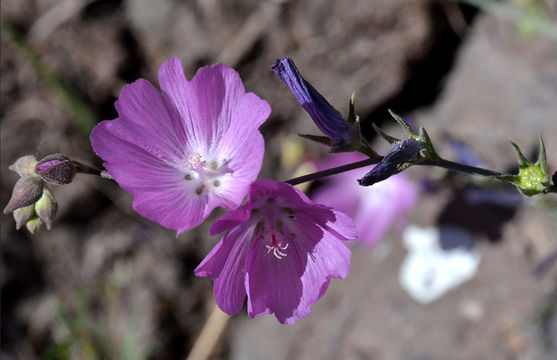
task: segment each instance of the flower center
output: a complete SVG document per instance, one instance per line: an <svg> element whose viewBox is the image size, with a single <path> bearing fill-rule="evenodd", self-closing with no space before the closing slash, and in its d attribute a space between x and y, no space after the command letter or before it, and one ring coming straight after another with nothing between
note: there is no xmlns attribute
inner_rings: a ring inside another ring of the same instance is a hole
<svg viewBox="0 0 557 360"><path fill-rule="evenodd" d="M270 244L266 244L267 254L272 253L276 258L280 260L288 255L285 251L286 251L289 245L289 244L283 241L284 239L282 234L278 230L274 229L270 229L265 231L263 235L264 239Z"/></svg>
<svg viewBox="0 0 557 360"><path fill-rule="evenodd" d="M204 158L199 154L191 154L184 162L185 174L184 179L188 181L196 181L197 185L195 192L197 195L201 195L205 190L209 191L221 185L221 178L226 175L233 172L228 166L229 160L225 159L220 162L213 160L210 161Z"/></svg>

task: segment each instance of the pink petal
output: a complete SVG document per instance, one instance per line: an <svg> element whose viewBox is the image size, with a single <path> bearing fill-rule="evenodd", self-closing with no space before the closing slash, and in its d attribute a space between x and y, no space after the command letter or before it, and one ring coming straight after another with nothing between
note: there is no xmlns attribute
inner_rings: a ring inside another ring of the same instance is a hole
<svg viewBox="0 0 557 360"><path fill-rule="evenodd" d="M190 183L184 180L182 172L175 168L173 164L156 156L142 148L118 137L113 130L113 125L118 121L102 121L93 131L91 138L92 144L98 155L105 160L104 166L122 188L129 192L134 197L133 208L141 215L166 227L179 230L181 232L188 228L199 225L203 220L203 208L207 200L205 196L191 197L195 192Z"/></svg>
<svg viewBox="0 0 557 360"><path fill-rule="evenodd" d="M139 79L133 83L123 87L119 99L114 103L120 117L111 123L111 131L124 140L139 146L156 156L172 159L181 159L185 152L184 143L177 138L170 115L162 97L156 88L149 82L143 79Z"/></svg>
<svg viewBox="0 0 557 360"><path fill-rule="evenodd" d="M162 65L159 71L159 82L168 104L176 113L176 118L183 119L184 133L193 148L198 149L198 152L214 150L227 131L237 106L245 92L241 79L236 71L221 64L201 68L190 82L186 80L180 60L175 57Z"/></svg>
<svg viewBox="0 0 557 360"><path fill-rule="evenodd" d="M346 277L349 271L350 251L336 236L322 229L308 216L297 216L299 226L294 229L285 229L285 233L293 232L298 236L293 240L289 242L289 246L284 252L288 255L279 259L267 250L265 242L260 238L252 245L246 261L246 286L248 297L248 312L250 316L255 317L273 313L281 323L292 324L310 313L311 307L326 291L331 277L342 278Z"/></svg>
<svg viewBox="0 0 557 360"><path fill-rule="evenodd" d="M230 316L241 311L246 294L246 290L244 284L245 273L244 268L247 254L249 247L249 243L254 235L254 227L239 226L232 230L216 245L195 270L196 276L205 277L210 277L214 279L214 296L219 307Z"/></svg>
<svg viewBox="0 0 557 360"><path fill-rule="evenodd" d="M281 259L267 253L264 242L260 236L252 245L246 260L246 274L245 285L248 297L248 314L252 317L256 317L274 313L280 323L291 324L297 320L295 313L299 306L303 291L299 272L303 271L295 256L291 255L292 251L287 249L289 255Z"/></svg>
<svg viewBox="0 0 557 360"><path fill-rule="evenodd" d="M243 205L233 211L227 213L215 221L211 227L210 232L213 236L228 230L245 222L250 218L251 214L251 208L250 203Z"/></svg>

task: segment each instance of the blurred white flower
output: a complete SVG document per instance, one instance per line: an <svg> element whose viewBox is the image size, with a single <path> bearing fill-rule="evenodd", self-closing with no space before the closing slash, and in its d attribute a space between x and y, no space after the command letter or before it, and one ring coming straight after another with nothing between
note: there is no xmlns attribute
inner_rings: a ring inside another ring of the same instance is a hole
<svg viewBox="0 0 557 360"><path fill-rule="evenodd" d="M402 264L399 274L399 282L412 298L421 303L429 303L437 299L451 289L456 287L472 278L476 273L480 260L480 255L468 247L454 247L450 249L442 249L441 244L440 230L436 228L422 228L411 224L405 231L403 237L404 245L408 250L408 254Z"/></svg>

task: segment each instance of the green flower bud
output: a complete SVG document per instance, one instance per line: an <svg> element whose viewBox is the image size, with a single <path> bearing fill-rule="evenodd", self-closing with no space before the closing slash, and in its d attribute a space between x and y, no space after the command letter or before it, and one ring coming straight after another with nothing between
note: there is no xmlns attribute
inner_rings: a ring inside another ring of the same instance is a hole
<svg viewBox="0 0 557 360"><path fill-rule="evenodd" d="M57 212L58 206L53 194L49 188L44 187L43 196L35 203L35 211L39 218L43 220L46 225L47 229L50 230L54 221Z"/></svg>
<svg viewBox="0 0 557 360"><path fill-rule="evenodd" d="M19 208L15 210L14 209L13 216L16 223L16 229L18 230L22 228L27 222L36 216L35 210L35 206L34 205L30 205L28 206Z"/></svg>
<svg viewBox="0 0 557 360"><path fill-rule="evenodd" d="M40 229L40 228L43 224L43 221L38 217L36 217L32 219L28 221L27 220L26 226L28 230L31 234L33 234Z"/></svg>
<svg viewBox="0 0 557 360"><path fill-rule="evenodd" d="M40 199L43 193L43 181L38 177L30 176L26 176L19 179L15 185L10 199L4 210L5 215L6 214L10 213L19 208L31 205Z"/></svg>
<svg viewBox="0 0 557 360"><path fill-rule="evenodd" d="M532 196L542 193L547 193L550 189L551 185L546 162L546 152L544 143L542 137L540 136L539 154L537 162L535 163L530 162L523 154L516 143L510 142L516 154L519 167L519 171L518 175L507 175L501 176L501 179L511 182L524 194L528 196Z"/></svg>
<svg viewBox="0 0 557 360"><path fill-rule="evenodd" d="M56 154L49 155L39 161L35 168L35 173L48 183L58 185L68 184L71 183L76 173L76 166L69 158L62 154L58 153Z"/></svg>
<svg viewBox="0 0 557 360"><path fill-rule="evenodd" d="M15 172L17 172L20 177L31 176L35 175L34 171L36 166L38 162L34 155L27 155L22 157L21 157L14 162L11 166L10 164L9 169Z"/></svg>

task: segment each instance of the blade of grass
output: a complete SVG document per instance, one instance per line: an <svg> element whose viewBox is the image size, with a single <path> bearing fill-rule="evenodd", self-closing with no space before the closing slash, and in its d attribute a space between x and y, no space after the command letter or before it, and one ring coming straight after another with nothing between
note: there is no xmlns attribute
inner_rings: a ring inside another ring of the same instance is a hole
<svg viewBox="0 0 557 360"><path fill-rule="evenodd" d="M61 79L54 73L36 50L28 43L26 39L13 25L10 21L2 17L0 21L2 36L6 38L20 53L31 65L37 75L52 92L56 96L60 99L64 107L85 133L89 134L98 121L91 108L77 96L71 92Z"/></svg>

